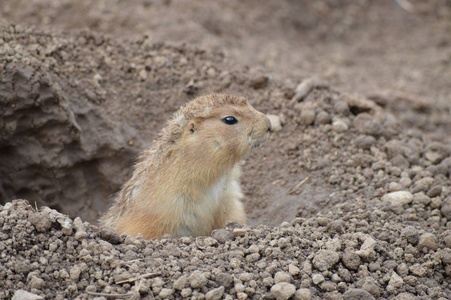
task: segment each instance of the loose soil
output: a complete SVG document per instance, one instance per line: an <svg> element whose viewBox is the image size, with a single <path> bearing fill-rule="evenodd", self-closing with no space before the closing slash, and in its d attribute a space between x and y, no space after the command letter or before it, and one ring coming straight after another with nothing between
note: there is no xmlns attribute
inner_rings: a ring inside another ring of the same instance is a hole
<svg viewBox="0 0 451 300"><path fill-rule="evenodd" d="M0 47L0 287L0 298L22 299L21 290L50 299L130 298L259 299L445 299L451 297L451 133L451 35L451 5L445 1L407 4L403 1L340 1L333 5L326 1L245 1L199 1L195 3L172 1L60 1L42 0L33 2L5 1L1 4ZM282 130L271 133L269 140L243 160L243 185L250 228L233 223L208 237L152 240L118 235L95 222L111 203L111 197L132 173L132 166L139 152L149 146L172 112L196 96L215 92L245 96L258 110L278 116L283 124Z"/></svg>

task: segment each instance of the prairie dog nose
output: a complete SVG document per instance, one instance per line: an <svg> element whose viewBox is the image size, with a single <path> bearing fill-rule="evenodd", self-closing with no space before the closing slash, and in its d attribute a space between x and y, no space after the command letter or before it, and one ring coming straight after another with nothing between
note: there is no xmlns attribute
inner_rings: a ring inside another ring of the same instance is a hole
<svg viewBox="0 0 451 300"><path fill-rule="evenodd" d="M270 120L268 120L270 119L266 117L267 128L267 132L270 132L272 128L272 125Z"/></svg>

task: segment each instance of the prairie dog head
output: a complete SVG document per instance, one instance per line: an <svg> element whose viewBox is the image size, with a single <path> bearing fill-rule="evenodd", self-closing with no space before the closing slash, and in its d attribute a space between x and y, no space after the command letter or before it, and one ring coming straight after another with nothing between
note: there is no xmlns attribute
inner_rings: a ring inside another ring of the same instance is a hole
<svg viewBox="0 0 451 300"><path fill-rule="evenodd" d="M215 163L219 167L232 166L241 159L248 151L257 146L265 140L271 127L269 119L262 113L256 110L242 97L220 94L214 94L197 98L180 109L172 118L167 129L167 133L172 133L171 139L177 149L191 161L207 165Z"/></svg>

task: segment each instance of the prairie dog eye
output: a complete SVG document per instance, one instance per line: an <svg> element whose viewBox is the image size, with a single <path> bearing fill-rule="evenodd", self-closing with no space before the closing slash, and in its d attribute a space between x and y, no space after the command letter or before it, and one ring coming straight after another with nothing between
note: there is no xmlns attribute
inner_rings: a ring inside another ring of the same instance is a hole
<svg viewBox="0 0 451 300"><path fill-rule="evenodd" d="M222 120L225 124L229 125L233 125L237 123L238 123L238 121L235 117L231 116L227 116L222 119Z"/></svg>

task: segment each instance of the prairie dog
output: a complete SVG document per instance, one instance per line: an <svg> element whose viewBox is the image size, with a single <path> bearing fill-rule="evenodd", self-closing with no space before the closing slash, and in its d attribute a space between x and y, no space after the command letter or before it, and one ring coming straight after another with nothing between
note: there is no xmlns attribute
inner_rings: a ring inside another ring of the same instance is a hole
<svg viewBox="0 0 451 300"><path fill-rule="evenodd" d="M257 146L265 140L271 127L270 121L264 114L254 109L245 98L222 94L214 94L197 98L178 110L171 118L151 147L141 154L132 176L119 193L113 205L101 219L101 223L112 228L120 234L126 233L132 235L140 233L146 238L160 237L165 234L170 234L175 237L209 235L213 229L222 228L227 220L231 220L246 224L246 216L241 200L243 196L239 182L240 168L237 164L249 150Z"/></svg>

